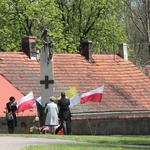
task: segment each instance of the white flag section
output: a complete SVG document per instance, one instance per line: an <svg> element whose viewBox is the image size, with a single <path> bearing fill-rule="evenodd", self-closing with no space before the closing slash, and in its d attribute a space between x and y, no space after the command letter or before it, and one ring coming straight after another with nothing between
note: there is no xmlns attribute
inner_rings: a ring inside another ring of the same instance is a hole
<svg viewBox="0 0 150 150"><path fill-rule="evenodd" d="M42 107L42 100L41 96L37 98L36 100ZM34 108L37 108L36 101L33 105Z"/></svg>
<svg viewBox="0 0 150 150"><path fill-rule="evenodd" d="M70 98L70 105L69 106L70 108L80 103L80 98L78 94L74 95L74 96Z"/></svg>
<svg viewBox="0 0 150 150"><path fill-rule="evenodd" d="M78 91L76 87L73 87L65 92L67 97L70 99L70 105L69 106L70 108L80 103L80 98L78 94Z"/></svg>
<svg viewBox="0 0 150 150"><path fill-rule="evenodd" d="M80 97L80 103L83 104L86 102L90 101L91 102L101 102L104 89L104 85L96 89L86 93L83 93Z"/></svg>
<svg viewBox="0 0 150 150"><path fill-rule="evenodd" d="M20 112L24 112L26 110L33 108L33 105L35 102L34 96L32 91L25 96L20 99L17 103L17 108L18 108L16 112L19 113Z"/></svg>

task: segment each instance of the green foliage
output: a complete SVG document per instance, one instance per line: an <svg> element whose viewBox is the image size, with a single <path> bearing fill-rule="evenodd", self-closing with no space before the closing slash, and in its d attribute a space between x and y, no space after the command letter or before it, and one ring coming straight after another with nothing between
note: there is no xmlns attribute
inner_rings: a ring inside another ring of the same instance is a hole
<svg viewBox="0 0 150 150"><path fill-rule="evenodd" d="M57 29L59 24L58 24L57 20L53 21L57 15L57 11L55 5L54 0L42 0L44 1L36 0L8 0L10 1L3 0L3 4L2 2L1 5L4 9L5 6L5 10L1 10L0 15L1 15L0 20L4 24L1 24L1 33L5 33L0 35L0 39L1 41L0 46L2 50L7 50L5 49L11 50L16 49L16 50L20 49L21 44L20 46L22 36L35 36L37 37L37 41L38 47L39 49L41 42L41 37L42 31L43 29L48 27L53 32Z"/></svg>
<svg viewBox="0 0 150 150"><path fill-rule="evenodd" d="M22 36L36 36L37 40L37 49L40 49L42 45L41 37L43 29L47 29L50 38L53 42L55 49L56 53L79 53L80 43L84 40L91 40L93 43L93 53L117 53L118 44L126 41L125 30L124 26L122 22L123 6L122 0L68 0L5 0L1 0L0 6L5 9L0 9L0 20L2 24L0 26L0 46L1 50L6 51L6 50L10 51L19 50L21 47L21 40Z"/></svg>
<svg viewBox="0 0 150 150"><path fill-rule="evenodd" d="M62 17L60 21L63 23L63 30L64 40L66 41L70 41L65 43L66 45L69 44L68 47L71 45L76 45L75 49L79 50L80 43L85 40L92 40L93 42L93 52L96 53L114 53L117 49L118 44L124 42L126 39L124 27L121 18L122 18L121 14L122 12L119 6L121 6L122 2L117 0L110 0L94 1L88 0L90 1L84 0L80 1L80 0L73 1L73 0L68 2L63 0L58 0L59 2L59 7L62 13ZM69 35L72 40L68 40Z"/></svg>
<svg viewBox="0 0 150 150"><path fill-rule="evenodd" d="M125 20L127 36L128 40L127 42L131 49L133 50L130 56L130 60L135 64L138 66L141 66L146 62L150 60L150 18L149 14L150 10L150 1L148 0L123 0L127 7L126 6L126 11Z"/></svg>

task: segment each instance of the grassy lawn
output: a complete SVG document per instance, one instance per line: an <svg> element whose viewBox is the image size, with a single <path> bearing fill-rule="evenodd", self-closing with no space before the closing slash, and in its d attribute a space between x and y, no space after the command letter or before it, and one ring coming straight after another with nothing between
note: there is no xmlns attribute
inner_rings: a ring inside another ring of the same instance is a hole
<svg viewBox="0 0 150 150"><path fill-rule="evenodd" d="M14 135L16 134L12 135L12 136L16 136L33 137L42 138L57 139L70 140L79 141L83 141L92 143L103 144L118 144L135 145L150 145L150 137L149 135L145 136L141 136L137 135L133 136L114 135L104 136L96 136L80 135L68 135L70 136L64 135L58 135L42 134L24 134L22 135L18 134Z"/></svg>
<svg viewBox="0 0 150 150"><path fill-rule="evenodd" d="M94 144L75 144L53 145L35 146L27 146L22 150L64 150L62 149L69 150L85 150L83 149L90 150L143 150L150 149L150 148L136 147L134 146L138 145L145 146L150 146L150 136L137 136L139 135L131 136L92 136L74 135L69 135L71 136L63 135L59 135L41 134L26 134L20 135L22 134L15 135L7 135L10 136L15 136L20 137L18 136L29 137L45 138L54 139L61 139L65 140L82 141L92 143Z"/></svg>
<svg viewBox="0 0 150 150"><path fill-rule="evenodd" d="M98 146L80 145L51 145L47 146L28 146L21 150L147 150L144 148L128 148L130 147L126 148L124 147L106 146L102 146L98 145L100 146L96 145Z"/></svg>

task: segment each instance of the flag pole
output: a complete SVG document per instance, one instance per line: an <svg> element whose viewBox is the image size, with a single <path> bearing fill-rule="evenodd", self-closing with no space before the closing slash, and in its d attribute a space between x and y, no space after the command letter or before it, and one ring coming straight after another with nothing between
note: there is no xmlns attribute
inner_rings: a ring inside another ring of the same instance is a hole
<svg viewBox="0 0 150 150"><path fill-rule="evenodd" d="M91 134L93 135L92 129L88 119L87 120L90 130Z"/></svg>
<svg viewBox="0 0 150 150"><path fill-rule="evenodd" d="M96 125L94 135L96 135L97 128L98 124L98 118L96 121ZM100 110L100 102L98 105L98 110ZM104 87L104 84L103 85ZM103 97L102 98L103 100ZM102 100L101 99L101 101L102 101Z"/></svg>
<svg viewBox="0 0 150 150"><path fill-rule="evenodd" d="M102 96L104 88L104 84L103 86L99 86L98 88L82 94L80 97L80 104L85 104L84 103L89 101L93 102L97 102L100 103L101 102L102 100ZM91 132L93 136L93 134L92 129L90 125L88 118L87 120L88 124ZM94 136L96 134L98 122L96 123L96 127L94 131ZM98 105L97 109L98 107L98 111L100 108L100 104ZM83 112L84 110L84 109L83 105L82 106Z"/></svg>
<svg viewBox="0 0 150 150"><path fill-rule="evenodd" d="M91 133L93 136L92 128L91 127L88 119L86 119ZM83 113L84 111L83 104L80 105L82 105Z"/></svg>
<svg viewBox="0 0 150 150"><path fill-rule="evenodd" d="M94 130L94 135L96 135L97 128L98 124L98 118L96 121L95 132ZM98 108L100 111L100 104L99 102Z"/></svg>

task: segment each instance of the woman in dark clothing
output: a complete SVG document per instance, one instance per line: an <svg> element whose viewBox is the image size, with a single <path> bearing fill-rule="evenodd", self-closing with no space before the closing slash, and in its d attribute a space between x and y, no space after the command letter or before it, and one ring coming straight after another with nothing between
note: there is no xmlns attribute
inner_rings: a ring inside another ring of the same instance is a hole
<svg viewBox="0 0 150 150"><path fill-rule="evenodd" d="M13 120L7 120L8 132L11 134L15 133L14 132L14 127L17 126L16 112L17 108L16 104L18 103L15 102L15 98L13 96L9 98L9 101L6 105L7 113L9 113L13 115Z"/></svg>

